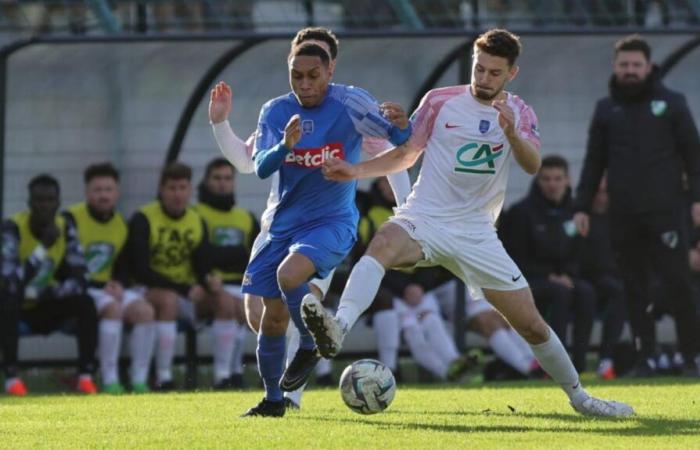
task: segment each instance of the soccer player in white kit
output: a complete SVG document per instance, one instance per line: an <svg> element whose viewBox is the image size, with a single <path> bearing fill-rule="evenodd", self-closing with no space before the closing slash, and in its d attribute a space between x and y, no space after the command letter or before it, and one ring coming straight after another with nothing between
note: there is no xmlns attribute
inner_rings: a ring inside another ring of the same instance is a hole
<svg viewBox="0 0 700 450"><path fill-rule="evenodd" d="M565 391L573 408L584 415L612 417L625 417L634 414L633 408L623 403L591 397L581 386L578 375L563 345L538 312L527 282L498 239L494 224L502 208L506 187L510 155L529 174L535 174L540 166L540 143L536 117L532 109L516 96L503 89L517 75L518 67L515 63L521 49L519 38L506 30L495 29L482 34L474 43L471 85L436 89L427 93L411 118L415 132L408 143L378 157L355 165L336 159L326 160L323 170L327 178L337 181L379 176L410 168L425 149L425 155L418 179L406 203L397 209L394 217L382 226L370 243L367 251L354 267L344 291L335 318L326 312L314 296L306 296L302 303L302 315L323 356L332 357L338 353L345 335L373 299L386 268L419 265L442 265L464 281L473 292L481 290L486 298L530 345L541 366Z"/></svg>

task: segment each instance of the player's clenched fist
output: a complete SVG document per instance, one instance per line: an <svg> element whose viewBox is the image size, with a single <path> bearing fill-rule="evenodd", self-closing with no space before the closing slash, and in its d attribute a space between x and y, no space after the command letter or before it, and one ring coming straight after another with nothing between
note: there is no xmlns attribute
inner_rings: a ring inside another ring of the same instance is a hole
<svg viewBox="0 0 700 450"><path fill-rule="evenodd" d="M226 121L232 109L232 89L224 82L219 82L211 91L210 95L209 112L209 121L214 124Z"/></svg>
<svg viewBox="0 0 700 450"><path fill-rule="evenodd" d="M383 116L387 118L395 126L401 129L404 129L408 127L409 121L408 117L405 111L402 106L397 103L391 102L385 102L380 105L380 110Z"/></svg>
<svg viewBox="0 0 700 450"><path fill-rule="evenodd" d="M505 100L498 100L492 102L492 106L499 112L498 117L498 121L500 126L503 130L504 134L508 137L513 136L515 128L515 118L514 113L512 109Z"/></svg>
<svg viewBox="0 0 700 450"><path fill-rule="evenodd" d="M285 128L283 142L286 148L290 150L294 148L301 138L301 122L300 115L294 114L290 119Z"/></svg>
<svg viewBox="0 0 700 450"><path fill-rule="evenodd" d="M324 160L322 167L322 173L326 179L334 181L349 181L356 178L356 170L355 166L339 158L331 157Z"/></svg>

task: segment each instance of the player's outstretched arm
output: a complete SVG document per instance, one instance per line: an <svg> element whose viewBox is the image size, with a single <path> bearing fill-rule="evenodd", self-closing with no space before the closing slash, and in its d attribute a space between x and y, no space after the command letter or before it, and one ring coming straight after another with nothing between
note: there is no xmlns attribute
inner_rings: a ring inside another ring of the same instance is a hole
<svg viewBox="0 0 700 450"><path fill-rule="evenodd" d="M254 170L254 165L252 160L253 140L249 139L247 143L238 137L233 131L228 120L232 105L232 92L230 87L224 82L219 82L211 91L209 107L209 117L215 139L221 152L228 161L232 163L237 170L242 173L252 173Z"/></svg>
<svg viewBox="0 0 700 450"><path fill-rule="evenodd" d="M539 170L541 163L540 153L538 147L531 141L521 136L516 128L514 112L504 99L492 102L492 106L499 112L498 117L498 122L510 144L516 161L528 174L535 174Z"/></svg>
<svg viewBox="0 0 700 450"><path fill-rule="evenodd" d="M325 178L335 181L349 181L354 179L367 178L372 178L381 176L407 169L414 165L422 151L423 148L412 145L410 140L405 144L392 149L374 158L355 165L350 164L343 160L336 158L329 158L324 161L322 169Z"/></svg>
<svg viewBox="0 0 700 450"><path fill-rule="evenodd" d="M301 120L299 114L295 114L290 119L285 128L284 133L283 140L271 148L257 151L253 158L255 166L255 172L261 179L265 179L280 168L287 154L291 151L301 138Z"/></svg>

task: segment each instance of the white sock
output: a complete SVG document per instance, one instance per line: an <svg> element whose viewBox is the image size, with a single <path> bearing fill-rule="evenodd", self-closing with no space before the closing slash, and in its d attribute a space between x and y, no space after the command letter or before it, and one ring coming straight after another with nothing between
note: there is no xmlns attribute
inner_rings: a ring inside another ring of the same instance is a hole
<svg viewBox="0 0 700 450"><path fill-rule="evenodd" d="M448 364L456 359L460 356L453 339L448 334L443 319L436 314L432 313L424 317L421 322L421 326L424 331L426 338L431 349L437 354L440 359Z"/></svg>
<svg viewBox="0 0 700 450"><path fill-rule="evenodd" d="M582 387L580 383L578 374L566 350L558 337L549 326L549 338L545 343L534 345L530 345L534 354L543 370L549 374L555 382L559 383L572 402L580 402L586 399L588 395Z"/></svg>
<svg viewBox="0 0 700 450"><path fill-rule="evenodd" d="M376 334L379 360L392 370L396 370L398 353L400 341L400 332L399 317L396 310L393 309L389 310L383 310L374 314L373 319L373 326Z"/></svg>
<svg viewBox="0 0 700 450"><path fill-rule="evenodd" d="M300 335L299 331L290 319L287 331L287 339L286 356L285 367L289 366L299 348ZM291 399L296 405L301 406L301 398L306 385L304 385L297 390L290 392L285 392L284 396Z"/></svg>
<svg viewBox="0 0 700 450"><path fill-rule="evenodd" d="M330 374L332 371L332 365L330 360L325 358L321 358L318 362L315 369L316 376L322 376Z"/></svg>
<svg viewBox="0 0 700 450"><path fill-rule="evenodd" d="M301 388L296 390L292 392L284 392L284 398L288 398L294 402L297 406L301 407L301 400L303 391L303 387Z"/></svg>
<svg viewBox="0 0 700 450"><path fill-rule="evenodd" d="M422 327L419 325L405 328L403 332L406 341L413 357L418 364L429 371L433 374L441 379L445 379L449 363L441 359L430 345L425 337Z"/></svg>
<svg viewBox="0 0 700 450"><path fill-rule="evenodd" d="M122 332L122 324L121 320L107 319L101 319L99 323L99 338L98 352L99 356L102 382L105 385L113 384L119 381L117 372L118 366L118 361Z"/></svg>
<svg viewBox="0 0 700 450"><path fill-rule="evenodd" d="M177 330L175 321L157 321L157 340L156 363L157 381L160 383L172 381L172 365L175 352L176 336Z"/></svg>
<svg viewBox="0 0 700 450"><path fill-rule="evenodd" d="M215 384L230 377L231 365L236 339L236 335L238 334L239 326L238 322L234 320L213 320L212 331L214 339L214 378Z"/></svg>
<svg viewBox="0 0 700 450"><path fill-rule="evenodd" d="M527 357L523 358L516 344L512 340L509 331L503 328L497 330L489 337L488 342L495 354L502 360L522 374L528 374L531 366L531 362Z"/></svg>
<svg viewBox="0 0 700 450"><path fill-rule="evenodd" d="M338 310L335 316L347 331L353 326L360 316L372 303L376 295L385 272L384 268L377 260L370 256L364 255L355 265L352 270L347 283L342 294Z"/></svg>
<svg viewBox="0 0 700 450"><path fill-rule="evenodd" d="M13 384L21 379L18 377L14 377L6 379L5 384L5 389L6 391L10 388L12 384Z"/></svg>
<svg viewBox="0 0 700 450"><path fill-rule="evenodd" d="M147 380L148 372L154 349L156 333L155 323L150 322L138 323L134 325L131 333L130 342L131 367L130 372L132 384L145 384Z"/></svg>
<svg viewBox="0 0 700 450"><path fill-rule="evenodd" d="M516 345L521 355L528 356L531 362L536 359L529 344L512 328L508 328L507 330L510 336L512 344Z"/></svg>
<svg viewBox="0 0 700 450"><path fill-rule="evenodd" d="M234 374L243 374L243 361L245 342L249 332L247 325L243 324L239 324L239 329L237 335L232 358L231 373Z"/></svg>

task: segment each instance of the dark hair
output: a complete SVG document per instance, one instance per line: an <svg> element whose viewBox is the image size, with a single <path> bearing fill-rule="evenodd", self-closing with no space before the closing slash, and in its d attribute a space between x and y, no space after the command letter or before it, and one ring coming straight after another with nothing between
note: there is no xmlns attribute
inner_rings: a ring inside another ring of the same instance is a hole
<svg viewBox="0 0 700 450"><path fill-rule="evenodd" d="M297 56L318 56L321 60L324 66L328 67L330 62L330 57L327 51L315 43L305 42L298 46L292 48L289 54L288 59L288 63L293 58Z"/></svg>
<svg viewBox="0 0 700 450"><path fill-rule="evenodd" d="M222 167L230 167L235 175L235 170L233 165L226 159L222 157L219 157L212 160L206 165L205 170L204 179L207 179L211 174L211 172Z"/></svg>
<svg viewBox="0 0 700 450"><path fill-rule="evenodd" d="M314 40L323 42L329 45L331 59L335 59L337 58L339 42L334 33L329 29L322 27L307 27L297 32L291 43L292 48L298 46L307 41Z"/></svg>
<svg viewBox="0 0 700 450"><path fill-rule="evenodd" d="M647 42L638 34L632 34L621 39L616 42L614 48L616 57L619 52L626 51L641 51L644 55L647 61L649 61L651 57L651 48Z"/></svg>
<svg viewBox="0 0 700 450"><path fill-rule="evenodd" d="M119 182L120 176L118 170L109 162L104 162L90 165L85 169L84 174L84 183L87 185L93 178L100 177L109 177L113 178L117 182Z"/></svg>
<svg viewBox="0 0 700 450"><path fill-rule="evenodd" d="M42 186L55 187L57 194L60 194L60 187L58 181L52 176L46 173L42 173L32 178L29 182L27 187L30 194L33 189L38 186Z"/></svg>
<svg viewBox="0 0 700 450"><path fill-rule="evenodd" d="M491 55L506 58L510 66L514 64L520 54L522 47L518 36L504 29L492 29L480 35L474 43L474 49L487 53Z"/></svg>
<svg viewBox="0 0 700 450"><path fill-rule="evenodd" d="M161 172L160 177L159 186L163 186L167 181L172 180L178 180L185 179L191 182L192 176L192 169L188 165L178 162L172 162L163 168Z"/></svg>
<svg viewBox="0 0 700 450"><path fill-rule="evenodd" d="M543 158L541 165L541 169L548 168L559 168L563 169L568 176L568 164L567 160L563 157L558 155L550 155Z"/></svg>

